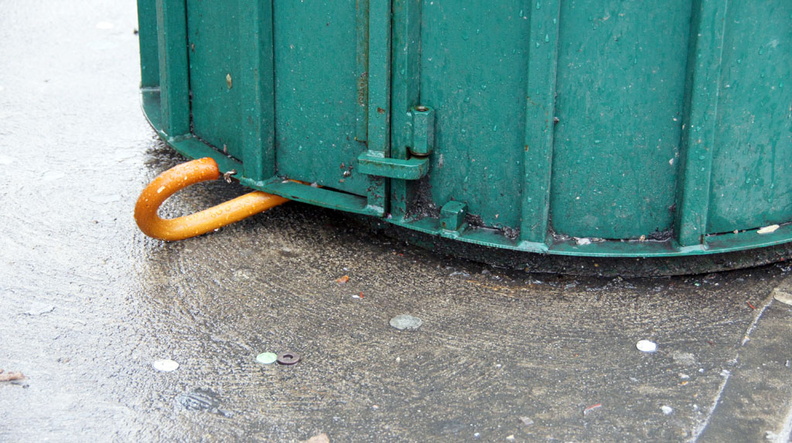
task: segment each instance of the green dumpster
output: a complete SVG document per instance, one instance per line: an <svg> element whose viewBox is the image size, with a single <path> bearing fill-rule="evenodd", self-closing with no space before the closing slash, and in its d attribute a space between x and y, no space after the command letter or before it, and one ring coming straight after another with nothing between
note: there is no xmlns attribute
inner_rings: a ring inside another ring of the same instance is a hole
<svg viewBox="0 0 792 443"><path fill-rule="evenodd" d="M210 157L247 187L290 199L372 217L427 239L444 238L455 244L472 244L539 257L666 258L717 255L739 251L774 251L766 261L787 258L792 231L792 1L768 0L760 3L719 0L621 1L495 0L466 2L406 0L260 1L138 0L144 113L163 139L190 158ZM730 260L718 268L742 266Z"/></svg>

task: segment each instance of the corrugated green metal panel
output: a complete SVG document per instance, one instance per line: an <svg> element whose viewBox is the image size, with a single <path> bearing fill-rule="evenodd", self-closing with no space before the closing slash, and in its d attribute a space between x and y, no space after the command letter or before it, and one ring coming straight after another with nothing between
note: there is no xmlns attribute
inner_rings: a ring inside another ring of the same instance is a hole
<svg viewBox="0 0 792 443"><path fill-rule="evenodd" d="M276 105L276 139L278 174L364 196L371 179L354 171L357 157L366 149L366 145L355 140L358 133L358 121L367 111L364 93L368 82L366 67L361 65L357 56L360 15L365 19L369 11L357 8L356 0L301 1L283 0L274 2Z"/></svg>
<svg viewBox="0 0 792 443"><path fill-rule="evenodd" d="M241 69L243 59L241 54L251 54L250 47L241 47L239 6L240 0L225 1L220 9L216 3L197 0L187 0L187 18L189 51L191 102L193 133L205 141L239 159L242 158L243 133L239 129L239 124L244 121L243 107L248 99L254 95L249 83L243 85L242 77L250 74Z"/></svg>
<svg viewBox="0 0 792 443"><path fill-rule="evenodd" d="M153 88L159 86L159 71L157 41L158 35L156 16L156 0L140 0L138 3L138 29L140 52L141 78L141 88Z"/></svg>
<svg viewBox="0 0 792 443"><path fill-rule="evenodd" d="M714 153L711 198L708 231L715 233L754 228L792 220L792 63L789 58L792 51L792 2L785 0L758 2L730 2L726 20L718 114L718 129Z"/></svg>
<svg viewBox="0 0 792 443"><path fill-rule="evenodd" d="M256 180L261 180L274 174L274 103L271 8L263 3L251 4L237 0L226 2L220 8L216 3L197 0L187 0L187 27L188 31L192 129L193 134L220 151L237 159L245 159L245 175Z"/></svg>
<svg viewBox="0 0 792 443"><path fill-rule="evenodd" d="M190 92L189 85L186 16L186 3L182 0L156 0L156 19L157 39L160 95L162 112L160 120L162 124L157 128L168 138L177 138L189 135L191 126L190 115ZM141 31L151 29L151 26L141 27Z"/></svg>
<svg viewBox="0 0 792 443"><path fill-rule="evenodd" d="M552 189L552 227L558 233L580 237L621 238L637 237L671 229L675 194L675 177L681 132L691 7L689 0L654 2L620 1L566 1L561 4L561 28L556 111L559 119L556 129Z"/></svg>
<svg viewBox="0 0 792 443"><path fill-rule="evenodd" d="M792 5L781 0L752 5L721 0L675 0L667 2L552 0L515 0L456 2L445 0L324 0L210 3L198 0L139 0L144 110L162 138L189 157L213 156L224 170L236 169L243 185L313 204L376 216L413 230L481 245L562 255L658 257L705 254L776 245L792 239L792 93L785 83L792 75ZM754 228L774 223L783 225L771 234L757 234ZM287 178L321 184L316 188L282 179ZM574 237L598 237L614 241L578 241ZM661 241L640 241L661 231Z"/></svg>
<svg viewBox="0 0 792 443"><path fill-rule="evenodd" d="M452 200L468 203L470 214L481 217L480 221L489 226L519 229L521 217L520 199L522 184L526 102L528 22L527 15L528 2L520 0L463 3L438 1L423 3L421 73L421 104L434 108L437 114L436 133L437 152L433 157L429 183L432 199L439 207Z"/></svg>

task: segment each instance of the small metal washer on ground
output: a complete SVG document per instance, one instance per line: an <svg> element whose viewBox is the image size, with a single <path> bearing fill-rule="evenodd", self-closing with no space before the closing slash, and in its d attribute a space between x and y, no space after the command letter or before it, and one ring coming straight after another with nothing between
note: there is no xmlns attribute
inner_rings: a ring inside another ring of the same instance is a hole
<svg viewBox="0 0 792 443"><path fill-rule="evenodd" d="M293 365L300 361L301 357L299 354L291 352L286 352L278 355L277 360L278 363L284 365Z"/></svg>
<svg viewBox="0 0 792 443"><path fill-rule="evenodd" d="M277 354L270 352L264 352L266 353L261 353L256 356L256 360L258 363L265 364L271 364L276 362L278 358Z"/></svg>

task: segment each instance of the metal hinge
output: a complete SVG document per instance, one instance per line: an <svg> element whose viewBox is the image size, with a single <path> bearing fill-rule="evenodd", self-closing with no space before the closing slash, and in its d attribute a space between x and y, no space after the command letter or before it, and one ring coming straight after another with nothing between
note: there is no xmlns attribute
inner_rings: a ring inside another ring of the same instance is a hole
<svg viewBox="0 0 792 443"><path fill-rule="evenodd" d="M434 135L435 129L434 120L434 110L425 106L417 106L407 113L410 118L412 132L411 145L407 147L409 158L405 159L388 158L377 152L368 151L358 156L358 172L365 174L404 180L418 180L427 174L429 167L429 157L434 147Z"/></svg>

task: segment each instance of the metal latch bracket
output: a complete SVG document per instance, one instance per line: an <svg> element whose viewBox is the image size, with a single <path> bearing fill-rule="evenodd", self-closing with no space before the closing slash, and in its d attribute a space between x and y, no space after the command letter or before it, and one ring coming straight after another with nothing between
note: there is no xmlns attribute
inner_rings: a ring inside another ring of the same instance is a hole
<svg viewBox="0 0 792 443"><path fill-rule="evenodd" d="M405 160L380 157L368 153L364 153L358 157L358 172L365 174L403 180L417 180L426 175L428 171L429 165L428 158L419 158L415 157Z"/></svg>
<svg viewBox="0 0 792 443"><path fill-rule="evenodd" d="M434 110L425 106L416 106L408 112L409 121L411 132L411 146L407 146L407 159L388 158L378 151L366 151L358 157L358 166L357 170L361 173L371 175L403 180L418 180L426 175L430 164L428 158L434 147L434 137L435 125Z"/></svg>

